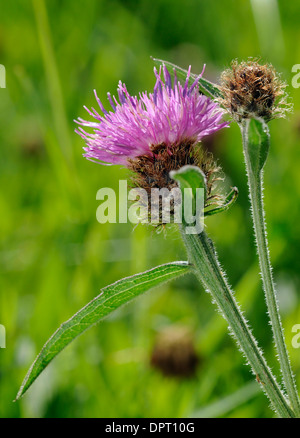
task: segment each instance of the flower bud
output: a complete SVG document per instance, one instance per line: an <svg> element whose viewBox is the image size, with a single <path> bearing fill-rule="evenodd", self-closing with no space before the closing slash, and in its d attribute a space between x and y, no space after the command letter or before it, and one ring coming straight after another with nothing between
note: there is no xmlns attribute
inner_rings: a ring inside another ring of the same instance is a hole
<svg viewBox="0 0 300 438"><path fill-rule="evenodd" d="M280 79L272 65L261 65L255 60L251 60L239 63L235 59L231 64L231 68L224 71L221 76L221 84L219 88L224 96L217 101L229 111L234 119L240 122L244 119L255 118L262 118L267 122L274 118L285 117L286 113L291 110L291 104L287 104L287 95L284 90L286 86Z"/></svg>

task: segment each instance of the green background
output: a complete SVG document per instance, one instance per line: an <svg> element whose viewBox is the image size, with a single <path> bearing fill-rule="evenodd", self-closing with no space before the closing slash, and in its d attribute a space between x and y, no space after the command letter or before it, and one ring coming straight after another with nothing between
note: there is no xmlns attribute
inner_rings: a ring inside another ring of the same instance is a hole
<svg viewBox="0 0 300 438"><path fill-rule="evenodd" d="M151 56L169 60L198 74L206 62L206 77L214 81L233 58L244 60L251 56L260 56L263 62L271 62L286 80L295 111L287 118L270 122L272 144L265 172L265 204L271 255L287 343L300 387L300 350L292 347L292 325L300 324L299 275L300 226L299 215L300 180L300 89L291 87L292 65L300 63L299 26L300 3L269 0L262 1L148 0L86 0L45 0L7 2L0 0L0 63L6 67L7 89L0 89L0 255L1 277L0 323L5 326L7 348L0 350L0 417L178 417L196 415L246 417L269 417L273 415L264 396L250 382L254 380L208 295L190 275L152 291L121 309L78 339L56 358L20 402L12 402L30 364L44 343L58 326L100 292L100 288L120 278L169 261L185 259L185 251L175 228L159 235L141 225L134 230L131 224L99 224L96 220L96 191L102 187L118 188L118 180L127 178L126 168L99 166L82 158L83 140L74 133L75 117L88 117L82 105L95 106L93 88L105 103L108 90L114 95L119 79L125 82L131 94L153 89L155 81ZM237 125L233 125L205 142L224 169L227 185L238 185L240 195L231 211L206 219L207 231L214 240L222 263L259 341L274 371L280 375L275 355L260 282L253 238L240 136ZM151 350L158 334L171 325L187 327L193 334L197 351L201 358L196 377L189 379L168 379L150 366ZM240 407L236 396L214 404L242 388L244 402Z"/></svg>

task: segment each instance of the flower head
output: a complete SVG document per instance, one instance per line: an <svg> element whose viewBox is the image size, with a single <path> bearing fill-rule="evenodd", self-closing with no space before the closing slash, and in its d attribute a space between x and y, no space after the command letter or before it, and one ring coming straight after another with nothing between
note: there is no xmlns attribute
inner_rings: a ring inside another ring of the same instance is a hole
<svg viewBox="0 0 300 438"><path fill-rule="evenodd" d="M285 116L286 112L290 110L290 106L287 102L287 96L284 90L287 85L281 81L272 65L261 65L255 60L251 60L239 63L235 60L231 63L231 68L224 71L221 76L221 84L220 89L224 97L219 99L219 103L227 109L235 119L239 122L247 118L259 117L265 119L267 122L272 119Z"/></svg>
<svg viewBox="0 0 300 438"><path fill-rule="evenodd" d="M205 173L207 188L207 205L218 202L220 198L217 194L212 193L214 182L219 179L218 174L219 168L210 155L202 149L199 142L204 137L215 132L229 124L221 121L224 111L209 98L199 93L197 84L201 75L189 86L189 81L191 68L189 68L185 82L182 86L177 79L174 69L174 84L167 69L164 65L159 72L155 69L156 82L153 93L142 93L137 97L130 96L125 85L120 82L118 89L119 102L108 94L112 110L108 113L95 93L96 99L103 115L99 115L95 109L90 110L86 108L96 121L90 122L79 118L77 124L93 129L93 133L87 133L81 126L76 132L85 140L86 144L84 157L103 164L120 164L125 166L132 172L131 181L133 186L144 189L148 196L148 211L151 211L151 198L152 189L159 189L166 188L170 190L177 186L177 182L170 177L170 172L179 169L185 165L192 165L197 166ZM160 224L164 224L162 217L163 210L160 199L159 204L159 218ZM174 204L172 204L171 213L173 217Z"/></svg>
<svg viewBox="0 0 300 438"><path fill-rule="evenodd" d="M213 133L226 126L225 122L221 122L222 112L216 103L204 95L200 95L197 87L200 76L189 87L190 67L187 76L185 84L181 85L178 81L174 70L175 79L173 84L167 68L163 65L163 81L161 68L159 73L154 69L156 82L153 93L142 92L139 97L134 97L129 94L125 85L120 82L118 88L119 102L108 93L108 97L112 110L108 112L105 108L95 92L95 96L103 115L99 114L93 107L91 111L85 107L89 114L94 117L95 121L86 121L80 118L76 121L80 125L93 129L93 133L88 133L81 127L76 131L86 142L84 157L105 164L120 164L128 166L130 160L143 156L154 157L154 149L163 146L172 156L172 149L182 144L198 143L203 137Z"/></svg>

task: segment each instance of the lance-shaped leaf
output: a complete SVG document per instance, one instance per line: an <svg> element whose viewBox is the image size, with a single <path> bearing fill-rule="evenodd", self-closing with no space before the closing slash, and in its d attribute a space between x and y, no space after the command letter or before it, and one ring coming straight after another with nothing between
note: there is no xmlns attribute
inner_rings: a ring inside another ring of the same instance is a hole
<svg viewBox="0 0 300 438"><path fill-rule="evenodd" d="M200 233L204 227L204 207L207 194L206 178L201 169L195 166L185 165L178 170L170 172L170 177L179 183L183 198L182 209L182 213L183 222L186 228L186 232L191 233ZM189 226L194 223L197 226Z"/></svg>
<svg viewBox="0 0 300 438"><path fill-rule="evenodd" d="M197 195L196 194L196 190L200 188L200 189L204 189L204 193L206 198L206 178L202 170L198 167L190 165L185 165L178 170L170 172L170 177L175 180L179 182L181 190L188 188L192 189L193 196Z"/></svg>
<svg viewBox="0 0 300 438"><path fill-rule="evenodd" d="M189 272L191 268L188 262L173 262L156 267L145 272L134 275L120 280L102 289L100 294L79 311L67 321L62 324L46 343L30 368L23 382L17 395L16 400L20 398L28 389L49 363L70 343L89 328L101 320L119 307L152 288Z"/></svg>
<svg viewBox="0 0 300 438"><path fill-rule="evenodd" d="M194 214L196 213L196 209L197 189L203 189L204 197L204 204L206 199L207 193L206 182L206 178L204 174L201 169L195 166L189 165L185 165L178 170L170 172L170 177L175 180L179 182L181 191L185 198L189 197L189 199L192 204L192 213ZM190 190L184 190L188 188Z"/></svg>
<svg viewBox="0 0 300 438"><path fill-rule="evenodd" d="M269 130L267 125L263 119L256 119L252 118L244 121L242 125L242 133L243 137L244 151L248 160L250 167L249 171L251 171L255 174L259 174L263 168L267 158L269 152L270 142L270 137Z"/></svg>
<svg viewBox="0 0 300 438"><path fill-rule="evenodd" d="M200 92L213 98L217 98L223 96L217 85L213 83L202 77L199 80L199 90ZM187 75L188 71L170 62L163 60L151 57L155 64L159 66L163 64L170 68L170 75L175 68L177 77L182 78L185 82ZM190 74L190 86L194 82L198 75L194 74Z"/></svg>

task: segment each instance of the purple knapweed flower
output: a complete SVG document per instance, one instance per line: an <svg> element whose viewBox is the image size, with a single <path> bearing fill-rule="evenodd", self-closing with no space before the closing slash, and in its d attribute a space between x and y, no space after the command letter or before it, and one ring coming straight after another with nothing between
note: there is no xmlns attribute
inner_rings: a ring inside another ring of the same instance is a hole
<svg viewBox="0 0 300 438"><path fill-rule="evenodd" d="M185 82L182 86L177 79L175 69L173 85L168 69L163 65L163 81L160 68L159 74L155 68L156 82L153 93L144 92L134 97L129 94L125 85L119 82L118 91L119 102L108 93L108 97L112 110L107 112L94 90L96 99L103 115L99 114L93 107L91 111L85 107L89 114L94 117L95 121L86 121L80 118L76 121L79 125L94 129L92 133L87 132L81 127L75 130L86 142L85 152L84 156L88 159L103 164L119 164L127 166L130 161L141 156L153 156L155 147L162 145L172 156L172 150L182 144L196 144L204 137L215 132L229 124L221 121L223 113L219 106L209 98L199 93L198 88L198 82L203 73L197 77L193 84L189 86L191 67L189 68Z"/></svg>

